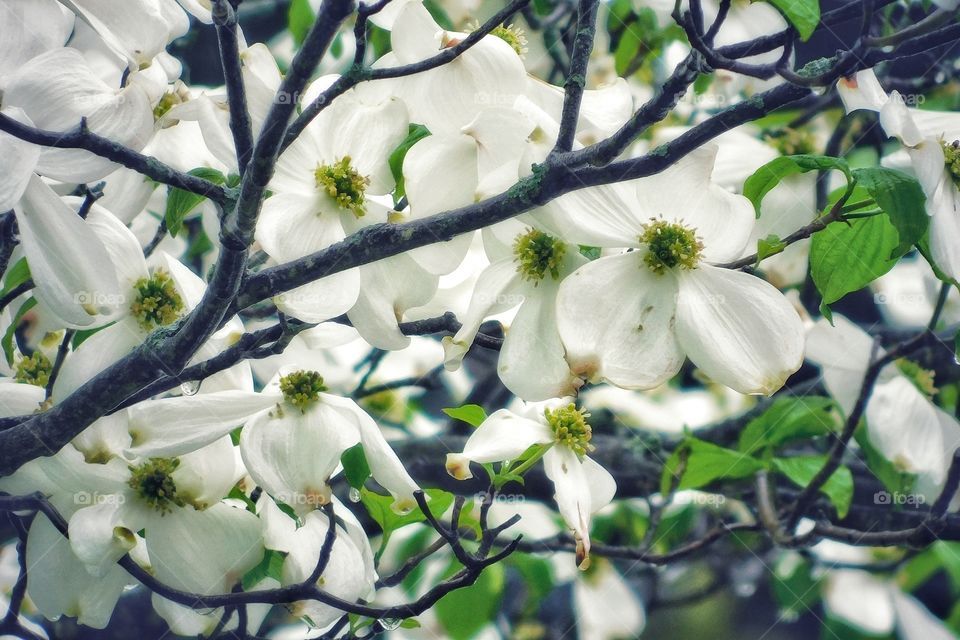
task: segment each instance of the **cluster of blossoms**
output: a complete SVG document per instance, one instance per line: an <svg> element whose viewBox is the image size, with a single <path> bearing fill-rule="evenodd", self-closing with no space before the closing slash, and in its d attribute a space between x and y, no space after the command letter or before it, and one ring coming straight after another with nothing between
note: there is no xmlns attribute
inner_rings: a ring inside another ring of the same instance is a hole
<svg viewBox="0 0 960 640"><path fill-rule="evenodd" d="M315 325L292 339L287 353L254 364L244 361L165 396L115 408L64 447L0 480L0 491L16 495L42 491L69 524L69 540L42 514L33 519L26 544L30 598L45 617L71 616L92 627L105 627L123 591L136 582L116 562L126 556L174 589L205 595L227 593L272 551L285 555L281 577L263 577L252 590L301 583L316 566L329 526L338 530L320 587L345 601L371 601L378 591L375 555L359 518L332 494L343 454L358 447L397 515L413 511L418 486L383 434L396 403L360 405L348 397L356 376L339 349L417 352L417 369L459 371L486 321L496 317L507 326L495 369L501 382L519 401L486 417L460 450L446 455L446 471L462 481L495 462L519 476L541 461L566 529L573 532L578 568L590 569L591 516L611 503L618 489L612 475L594 460L588 397L602 386L631 391L661 389L690 362L702 378L742 395L773 395L807 359L822 367L828 392L849 415L874 354L871 339L842 317L814 323L780 290L803 282L809 242L797 241L750 273L728 266L756 253L759 239L786 237L815 217L815 174L791 175L765 197L759 211L743 193L745 179L774 157L810 152L814 135L798 131L772 138L743 127L718 136L654 176L574 190L514 218L371 263L344 269L277 295L271 300L282 320ZM330 248L366 227L417 221L504 193L550 159L560 135L565 90L541 80L521 29L500 25L452 61L419 73L358 85L337 96L280 152L255 228L259 267L289 264ZM33 284L1 311L0 334L17 334L0 369L0 419L50 410L130 353L176 331L206 295L205 271L218 258L215 245L204 253L175 234L152 240L175 192L85 150L41 147L0 132L0 213L12 211L20 241L9 262L5 283L26 272ZM186 172L201 168L236 186L240 172L225 89L189 87L167 45L187 32L191 19L212 23L209 1L137 0L123 10L92 0L6 0L0 4L0 113L22 125L63 133L78 126ZM886 133L900 140L928 200L931 257L950 278L959 279L960 118L909 109L865 70L838 87L848 110L876 110ZM914 364L904 361L887 366L866 410L869 441L899 470L919 477L918 491L935 500L960 440L960 423L933 403L933 380ZM423 2L395 0L370 20L389 34L390 51L374 62L375 69L416 64L459 44L470 32L442 28ZM259 138L278 99L308 107L343 77L321 74L298 97L279 94L284 75L270 48L240 39L241 70L253 135ZM574 151L615 134L631 117L649 89L609 75L589 79L575 131ZM769 5L735 5L717 36L718 45L778 31L787 25ZM193 610L153 595L153 606L177 634L198 635L215 629L224 611ZM463 324L434 349L412 341L400 325L453 312ZM232 347L257 319L225 317L189 362L201 363ZM576 588L585 602L601 581L633 608L635 598L602 560ZM207 240L218 238L223 212L206 200L189 212L188 222ZM331 626L344 612L319 602L302 601L291 610L313 627ZM683 135L687 127L660 125L624 153L628 156ZM714 90L738 95L757 87L729 84ZM316 510L334 504L335 522ZM643 625L642 608L624 632Z"/></svg>

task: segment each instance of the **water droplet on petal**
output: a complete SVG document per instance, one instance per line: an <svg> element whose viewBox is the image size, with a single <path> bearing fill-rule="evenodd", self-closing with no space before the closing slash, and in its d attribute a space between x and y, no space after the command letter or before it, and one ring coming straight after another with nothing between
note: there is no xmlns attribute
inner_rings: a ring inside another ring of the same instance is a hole
<svg viewBox="0 0 960 640"><path fill-rule="evenodd" d="M361 495L360 490L354 487L351 487L348 493L348 498L351 502L355 503L359 503L361 499Z"/></svg>
<svg viewBox="0 0 960 640"><path fill-rule="evenodd" d="M200 386L200 381L189 381L183 383L180 385L181 393L184 395L191 396L195 395L199 392Z"/></svg>

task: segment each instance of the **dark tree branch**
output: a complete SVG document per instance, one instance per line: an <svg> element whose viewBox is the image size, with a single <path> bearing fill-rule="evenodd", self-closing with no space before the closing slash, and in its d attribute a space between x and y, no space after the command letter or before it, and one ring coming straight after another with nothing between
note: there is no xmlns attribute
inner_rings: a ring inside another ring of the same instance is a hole
<svg viewBox="0 0 960 640"><path fill-rule="evenodd" d="M237 29L237 17L232 5L226 0L214 0L212 16L216 29L220 51L220 56L228 98L231 131L235 145L239 174L243 176L252 153L254 144L251 121L248 109L242 72Z"/></svg>

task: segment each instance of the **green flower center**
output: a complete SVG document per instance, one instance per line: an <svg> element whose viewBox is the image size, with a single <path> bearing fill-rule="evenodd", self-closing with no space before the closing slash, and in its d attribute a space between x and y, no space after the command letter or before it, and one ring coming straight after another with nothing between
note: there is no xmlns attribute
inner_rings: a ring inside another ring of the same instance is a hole
<svg viewBox="0 0 960 640"><path fill-rule="evenodd" d="M643 232L639 237L640 242L646 245L648 250L644 258L644 262L654 273L661 274L667 269L678 267L689 269L695 268L699 262L703 246L696 236L694 230L686 227L679 223L671 223L663 220L651 219L650 223L643 225Z"/></svg>
<svg viewBox="0 0 960 640"><path fill-rule="evenodd" d="M146 331L151 331L159 326L163 326L174 322L180 315L185 308L184 302L177 290L170 274L159 268L148 278L141 278L133 285L137 296L130 308L139 325Z"/></svg>
<svg viewBox="0 0 960 640"><path fill-rule="evenodd" d="M527 52L527 39L523 29L510 24L506 26L500 25L494 28L490 33L504 41L516 52L518 56L523 57Z"/></svg>
<svg viewBox="0 0 960 640"><path fill-rule="evenodd" d="M955 185L960 187L960 140L956 140L951 143L941 142L943 150L945 162L945 166L952 178Z"/></svg>
<svg viewBox="0 0 960 640"><path fill-rule="evenodd" d="M560 278L559 270L567 248L563 242L541 231L535 229L526 233L522 233L515 238L513 249L518 272L522 278L537 283L544 278L548 272L555 281Z"/></svg>
<svg viewBox="0 0 960 640"><path fill-rule="evenodd" d="M319 394L327 390L321 375L315 371L297 371L280 378L280 389L287 401L297 407L302 413L311 404L319 398Z"/></svg>
<svg viewBox="0 0 960 640"><path fill-rule="evenodd" d="M340 208L350 210L358 219L365 214L365 190L370 183L370 179L359 174L352 166L350 157L346 156L331 165L319 165L315 171L315 177L317 189L334 199Z"/></svg>
<svg viewBox="0 0 960 640"><path fill-rule="evenodd" d="M178 104L182 103L182 100L180 96L174 92L166 92L160 99L156 107L154 108L153 113L155 120L160 120L170 109Z"/></svg>
<svg viewBox="0 0 960 640"><path fill-rule="evenodd" d="M544 413L547 423L554 435L555 442L572 450L577 456L582 457L594 448L589 442L592 436L592 430L586 419L591 415L583 410L578 410L574 404L570 403L569 405L556 409L545 409Z"/></svg>
<svg viewBox="0 0 960 640"><path fill-rule="evenodd" d="M172 477L173 472L178 468L180 461L176 458L151 458L136 466L130 466L131 476L127 484L150 506L162 514L170 512L174 506L181 507L185 506L186 502L182 497L178 496L176 485Z"/></svg>
<svg viewBox="0 0 960 640"><path fill-rule="evenodd" d="M36 351L31 356L20 359L17 363L15 369L15 380L19 383L29 384L44 388L49 381L52 368L52 364L48 358L42 352Z"/></svg>
<svg viewBox="0 0 960 640"><path fill-rule="evenodd" d="M785 128L775 135L771 134L764 135L765 140L775 148L783 155L797 155L814 153L817 151L816 140L812 132L805 129Z"/></svg>
<svg viewBox="0 0 960 640"><path fill-rule="evenodd" d="M935 375L933 371L925 369L915 362L901 357L894 362L901 374L909 380L918 390L929 398L932 398L938 391L935 385Z"/></svg>

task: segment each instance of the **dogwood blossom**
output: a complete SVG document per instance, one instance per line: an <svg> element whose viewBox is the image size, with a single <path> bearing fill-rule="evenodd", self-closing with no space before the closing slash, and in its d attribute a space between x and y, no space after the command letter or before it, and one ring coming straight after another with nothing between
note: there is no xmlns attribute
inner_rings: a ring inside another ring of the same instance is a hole
<svg viewBox="0 0 960 640"><path fill-rule="evenodd" d="M631 246L637 250L603 256L579 268L561 284L558 299L558 326L572 370L589 381L604 380L626 388L653 388L678 372L686 354L709 378L743 393L772 394L802 363L803 328L798 315L778 290L755 276L715 266L739 255L752 229L753 209L748 200L709 183L716 148L703 147L661 174L638 181L634 207L617 211L617 216L596 215L594 244L602 246Z"/></svg>
<svg viewBox="0 0 960 640"><path fill-rule="evenodd" d="M447 471L456 479L470 479L473 475L469 468L469 462L487 463L517 459L532 446L541 445L539 453L542 457L546 474L554 484L557 505L568 527L573 530L577 546L577 565L584 569L589 566L590 538L590 516L613 499L617 485L609 473L587 455L591 449L592 430L587 420L589 414L575 406L568 397L540 403L525 404L519 411L499 410L489 416L468 439L462 452L447 454Z"/></svg>

